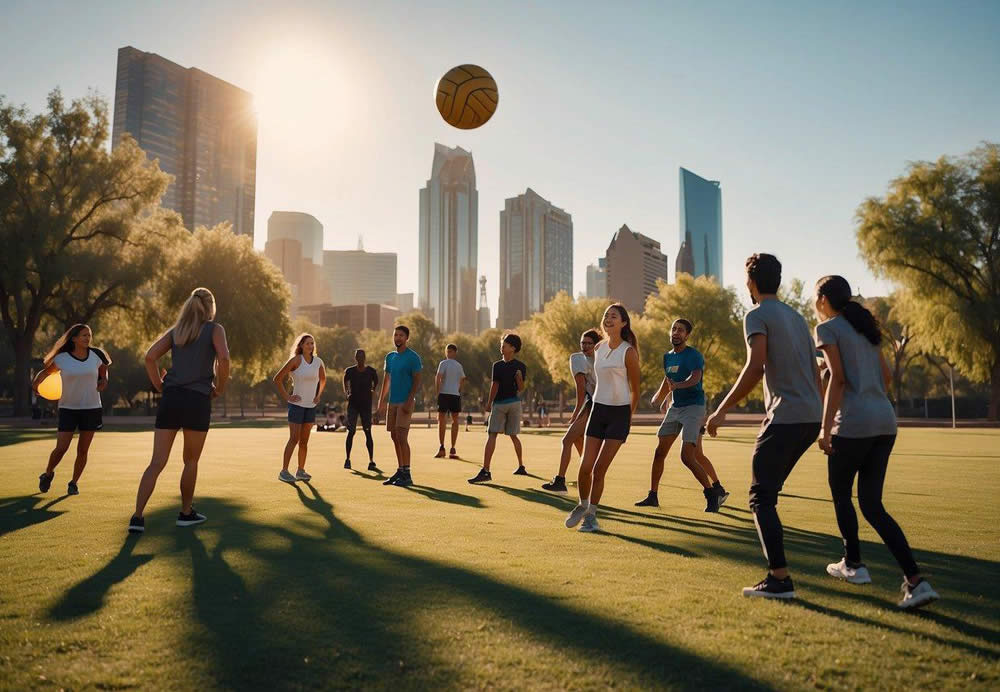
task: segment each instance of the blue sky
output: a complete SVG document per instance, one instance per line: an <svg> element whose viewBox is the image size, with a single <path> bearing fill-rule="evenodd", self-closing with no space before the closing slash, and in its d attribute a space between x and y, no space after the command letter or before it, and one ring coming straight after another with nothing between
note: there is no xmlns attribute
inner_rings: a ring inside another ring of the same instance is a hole
<svg viewBox="0 0 1000 692"><path fill-rule="evenodd" d="M354 248L361 233L369 250L399 252L399 291L415 290L418 192L429 175L434 142L463 146L474 154L479 188L479 272L488 276L490 306L495 316L499 212L504 200L530 187L574 216L574 291L585 289L585 266L601 255L621 223L660 240L672 266L678 249L678 166L722 182L725 281L742 289L742 262L753 251L774 251L785 264L785 276L812 281L826 273L842 273L867 296L887 291L857 257L854 211L866 196L881 195L909 161L967 152L984 140L1000 141L1000 2L632 2L425 2L60 2L0 0L0 95L38 110L55 85L72 98L92 87L112 99L117 48L128 44L201 69L254 92L259 115L256 245L262 247L271 210L312 212L325 226L327 250ZM458 131L441 122L433 103L433 86L447 68L470 61L491 70L501 89L498 113L477 131Z"/></svg>

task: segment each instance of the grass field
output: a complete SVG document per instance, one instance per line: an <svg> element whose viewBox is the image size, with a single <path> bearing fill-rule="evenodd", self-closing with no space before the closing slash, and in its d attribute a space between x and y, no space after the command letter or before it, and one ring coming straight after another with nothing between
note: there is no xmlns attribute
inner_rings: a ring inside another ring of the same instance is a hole
<svg viewBox="0 0 1000 692"><path fill-rule="evenodd" d="M632 503L645 495L655 427L637 429L610 470L599 535L566 530L561 522L574 501L539 489L556 467L559 431L531 431L523 435L529 477L512 477L513 453L506 439L499 443L492 485L470 487L485 437L481 430L459 438L463 461L435 460L436 431L414 428L413 488L382 487L378 475L343 470L343 434L314 434L310 454L313 482L292 487L276 481L284 429L218 426L210 433L201 466L196 505L210 520L195 529L177 529L179 447L149 506L145 536L125 538L137 482L151 450L151 431L105 431L96 437L79 496L62 497L72 466L71 449L47 495L37 494L37 479L55 437L52 432L0 430L0 686L4 689L168 689L437 688L556 689L641 688L707 689L900 688L997 689L1000 674L1000 430L902 430L887 480L886 506L902 526L924 570L944 599L919 614L896 611L900 572L872 530L862 523L863 554L876 583L861 588L826 577L825 565L841 556L822 454L811 450L792 474L779 504L799 600L785 604L742 598L738 590L763 576L764 564L746 501L753 430L732 428L705 446L733 497L720 515L704 514L701 491L673 453L663 481L660 510L639 511ZM395 469L387 434L376 432L376 460L387 474ZM354 466L364 468L363 436Z"/></svg>

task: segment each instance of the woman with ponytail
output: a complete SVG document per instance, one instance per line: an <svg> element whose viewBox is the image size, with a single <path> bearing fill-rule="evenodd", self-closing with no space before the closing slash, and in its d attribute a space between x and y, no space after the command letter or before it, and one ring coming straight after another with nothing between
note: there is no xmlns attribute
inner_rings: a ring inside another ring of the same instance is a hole
<svg viewBox="0 0 1000 692"><path fill-rule="evenodd" d="M206 517L196 512L192 504L197 476L197 467L209 428L212 399L223 393L229 377L229 351L224 328L215 322L216 308L214 296L209 289L200 287L193 290L181 309L176 323L149 348L145 356L145 367L153 387L162 394L156 416L152 458L141 479L137 495L135 512L129 523L129 533L144 532L144 509L155 487L156 481L166 464L178 430L183 430L183 469L180 483L182 506L176 522L176 526L190 526L204 522ZM171 366L162 379L157 363L167 352L171 352Z"/></svg>
<svg viewBox="0 0 1000 692"><path fill-rule="evenodd" d="M871 583L870 573L861 561L857 518L852 499L853 479L858 476L858 500L864 518L873 526L904 572L903 595L898 605L904 609L920 607L940 597L922 576L903 532L882 505L882 495L888 461L896 438L896 417L887 395L890 373L881 350L882 335L878 323L870 311L853 300L849 284L842 276L826 276L817 281L815 310L822 321L816 328L816 344L823 352L830 376L825 395L822 430L819 446L828 456L828 476L838 525L844 541L845 553L841 561L827 566L828 574L855 584Z"/></svg>
<svg viewBox="0 0 1000 692"><path fill-rule="evenodd" d="M305 469L309 438L316 419L316 406L326 385L325 365L317 353L315 338L311 334L303 333L297 337L292 347L289 359L272 379L281 397L288 405L289 438L284 449L282 468L278 475L279 480L288 483L311 480L311 476ZM290 459L298 445L297 470L294 476L289 472ZM290 376L293 383L292 393L286 392L285 383Z"/></svg>
<svg viewBox="0 0 1000 692"><path fill-rule="evenodd" d="M78 482L87 463L89 448L95 433L103 427L101 393L106 389L108 382L108 367L111 363L109 356L101 349L89 346L93 337L92 330L85 324L74 324L56 342L44 359L44 368L35 376L31 387L38 395L38 388L45 379L55 373L61 373L63 386L58 405L58 429L56 446L50 454L45 472L39 476L39 491L48 492L54 476L54 471L71 444L74 433L79 430L77 452L72 477L67 486L67 495L79 495Z"/></svg>
<svg viewBox="0 0 1000 692"><path fill-rule="evenodd" d="M640 381L640 366L636 336L631 327L630 318L624 306L617 303L608 307L604 314L602 325L605 338L595 347L594 368L596 383L592 408L587 426L585 445L578 478L579 503L571 512L565 521L566 528L572 528L583 522L580 531L591 532L600 530L596 515L598 505L603 493L605 476L616 454L627 438L632 417L638 404Z"/></svg>

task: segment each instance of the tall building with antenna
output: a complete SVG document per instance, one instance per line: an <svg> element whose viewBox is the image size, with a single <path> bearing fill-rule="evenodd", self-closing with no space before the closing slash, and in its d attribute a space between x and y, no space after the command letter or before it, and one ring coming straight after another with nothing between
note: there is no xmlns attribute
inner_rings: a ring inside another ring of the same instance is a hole
<svg viewBox="0 0 1000 692"><path fill-rule="evenodd" d="M485 275L481 275L479 279L479 306L477 312L477 334L483 332L491 327L490 316L490 312L487 301L486 285L487 279Z"/></svg>

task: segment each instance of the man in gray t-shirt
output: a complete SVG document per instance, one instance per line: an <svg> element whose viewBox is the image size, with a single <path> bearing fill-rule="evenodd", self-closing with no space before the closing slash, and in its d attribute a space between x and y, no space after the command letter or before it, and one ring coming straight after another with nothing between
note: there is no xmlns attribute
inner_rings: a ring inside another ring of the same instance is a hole
<svg viewBox="0 0 1000 692"><path fill-rule="evenodd" d="M751 393L759 380L764 379L766 417L758 435L752 461L752 481L750 489L750 505L769 570L764 580L754 586L743 589L743 596L774 598L795 598L795 593L784 552L782 526L776 510L778 494L796 463L818 436L822 414L818 368L815 361L815 347L808 327L803 317L776 297L781 275L781 264L772 254L755 254L746 261L747 286L755 306L745 317L744 330L747 343L747 360L738 380L707 423L707 432L715 438L719 426L725 422L726 412Z"/></svg>
<svg viewBox="0 0 1000 692"><path fill-rule="evenodd" d="M457 346L449 343L446 349L446 358L439 363L436 378L440 446L435 458L445 458L445 452L444 441L448 415L452 418L450 458L459 458L455 448L459 425L458 420L461 409L461 388L466 379L464 368L457 360Z"/></svg>

